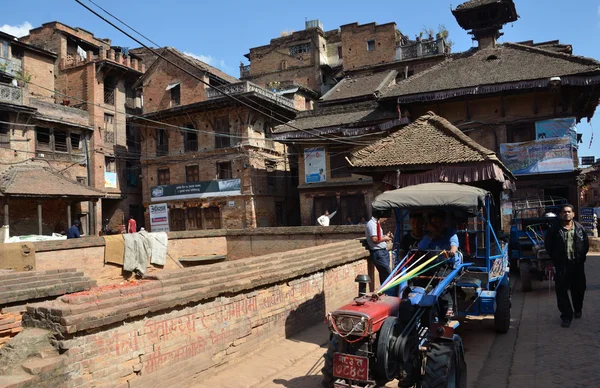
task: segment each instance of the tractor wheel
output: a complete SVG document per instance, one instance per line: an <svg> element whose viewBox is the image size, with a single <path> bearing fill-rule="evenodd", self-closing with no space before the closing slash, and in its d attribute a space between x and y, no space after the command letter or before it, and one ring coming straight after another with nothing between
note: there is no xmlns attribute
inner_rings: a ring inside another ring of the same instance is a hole
<svg viewBox="0 0 600 388"><path fill-rule="evenodd" d="M394 317L387 317L378 333L376 357L376 363L374 368L376 379L378 384L384 386L387 382L392 380L397 377L399 371L400 363L399 357L395 353L397 348L396 343L402 331L402 328L400 320Z"/></svg>
<svg viewBox="0 0 600 388"><path fill-rule="evenodd" d="M346 342L337 335L333 335L329 343L328 349L324 356L324 366L321 371L323 375L322 386L324 388L333 388L336 379L333 374L334 362L334 354L338 352L344 353L346 346L345 347Z"/></svg>
<svg viewBox="0 0 600 388"><path fill-rule="evenodd" d="M531 267L529 261L524 260L519 262L519 266L521 283L521 290L524 292L528 292L532 291Z"/></svg>
<svg viewBox="0 0 600 388"><path fill-rule="evenodd" d="M511 310L510 289L508 285L500 285L496 290L496 310L494 316L494 325L497 332L502 334L507 333L510 327Z"/></svg>
<svg viewBox="0 0 600 388"><path fill-rule="evenodd" d="M425 366L425 373L422 380L422 388L466 388L467 384L467 367L464 358L464 351L460 336L454 335L453 341L432 342L429 349Z"/></svg>

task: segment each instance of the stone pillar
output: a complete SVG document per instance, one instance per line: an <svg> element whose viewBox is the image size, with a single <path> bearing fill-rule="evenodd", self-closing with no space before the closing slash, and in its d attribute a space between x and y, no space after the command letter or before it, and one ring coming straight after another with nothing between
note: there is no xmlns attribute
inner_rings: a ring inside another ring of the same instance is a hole
<svg viewBox="0 0 600 388"><path fill-rule="evenodd" d="M38 221L38 234L41 235L42 235L42 202L40 201L39 200L37 205Z"/></svg>

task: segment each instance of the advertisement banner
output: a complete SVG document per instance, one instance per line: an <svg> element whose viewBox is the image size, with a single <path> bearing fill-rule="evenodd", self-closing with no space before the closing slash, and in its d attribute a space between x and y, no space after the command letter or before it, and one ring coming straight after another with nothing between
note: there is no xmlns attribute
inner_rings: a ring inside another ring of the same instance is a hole
<svg viewBox="0 0 600 388"><path fill-rule="evenodd" d="M151 232L169 232L169 221L168 208L167 203L161 203L159 204L151 204L149 207L149 211L151 227Z"/></svg>
<svg viewBox="0 0 600 388"><path fill-rule="evenodd" d="M311 183L326 182L326 158L325 149L322 147L317 147L315 148L306 148L304 151L305 183Z"/></svg>
<svg viewBox="0 0 600 388"><path fill-rule="evenodd" d="M568 118L561 118L539 121L535 122L536 138L538 140L550 138L558 138L567 137L571 139L573 146L576 146L576 137L577 133L576 124L576 120L573 116Z"/></svg>
<svg viewBox="0 0 600 388"><path fill-rule="evenodd" d="M500 151L501 158L506 167L516 175L525 175L550 173L569 172L574 170L573 149L571 139L563 137L564 138L550 138L526 142L500 144Z"/></svg>
<svg viewBox="0 0 600 388"><path fill-rule="evenodd" d="M114 172L106 172L104 173L105 181L105 188L118 188L117 185L117 174Z"/></svg>
<svg viewBox="0 0 600 388"><path fill-rule="evenodd" d="M178 184L157 186L151 187L151 201L158 201L184 199L203 198L222 196L228 196L241 195L241 183L240 179L230 179L226 180L218 180Z"/></svg>

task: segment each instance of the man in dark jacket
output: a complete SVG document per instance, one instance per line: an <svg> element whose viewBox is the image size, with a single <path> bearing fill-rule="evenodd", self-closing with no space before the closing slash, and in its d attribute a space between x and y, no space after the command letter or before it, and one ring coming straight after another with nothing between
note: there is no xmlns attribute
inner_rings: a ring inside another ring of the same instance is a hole
<svg viewBox="0 0 600 388"><path fill-rule="evenodd" d="M67 239L77 238L81 238L80 232L81 222L77 219L75 219L72 226L68 229L67 234Z"/></svg>
<svg viewBox="0 0 600 388"><path fill-rule="evenodd" d="M559 215L561 221L551 227L548 231L545 238L545 249L550 256L555 267L555 285L558 307L561 313L562 327L569 327L573 317L581 319L584 296L586 288L586 279L584 269L584 265L589 248L588 237L582 225L574 220L574 209L572 205L564 205ZM571 292L571 299L568 293L569 288Z"/></svg>

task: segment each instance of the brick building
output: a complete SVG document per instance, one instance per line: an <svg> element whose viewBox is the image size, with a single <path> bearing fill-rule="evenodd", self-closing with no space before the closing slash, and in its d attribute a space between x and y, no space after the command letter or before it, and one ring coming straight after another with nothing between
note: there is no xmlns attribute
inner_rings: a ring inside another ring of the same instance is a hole
<svg viewBox="0 0 600 388"><path fill-rule="evenodd" d="M555 41L536 44L530 41L500 44L496 41L504 24L516 20L516 10L512 1L485 3L474 1L460 6L453 11L460 25L470 30L479 46L462 53L426 56L436 40L409 42L400 46L396 61L386 64L372 65L350 73L321 98L313 112L301 112L291 124L303 128L302 132L285 125L277 126L274 138L290 144L301 137L302 141L297 154L321 144L325 150L327 169L336 168L349 174L345 181L334 179L330 173L324 180L302 181L299 187L301 191L302 224L312 224L316 214L323 210L316 203L331 198L346 192L355 191L369 197L375 195L372 183L364 184L367 178L350 173L344 156L333 162L328 154L335 155L329 148L333 144L343 152L363 147L396 130L406 123L431 111L446 119L484 147L495 152L518 178L513 198L530 195L551 195L565 197L577 205L579 196L576 178L578 174L575 123L593 116L600 94L596 85L600 83L600 63L596 60L572 55L572 47ZM545 160L543 152L533 167L537 171L517 171L531 149L549 149L553 155L565 162L559 166ZM510 196L505 192L503 212L510 215ZM560 139L545 138L559 135ZM300 159L299 166L307 164Z"/></svg>
<svg viewBox="0 0 600 388"><path fill-rule="evenodd" d="M86 145L93 133L89 118L89 112L78 108L58 104L55 95L55 66L58 56L54 53L17 40L14 36L0 32L0 194L4 204L0 210L4 225L8 225L11 235L64 233L74 218L81 219L84 233L90 233L88 228L90 201L97 201L103 194L86 186L88 174Z"/></svg>
<svg viewBox="0 0 600 388"><path fill-rule="evenodd" d="M97 231L102 227L102 220L108 220L108 227L115 228L124 223L126 216L131 215L138 219L138 226L143 221L142 214L139 175L140 171L139 162L140 153L139 140L134 132L127 129L126 114L139 113L141 106L141 99L132 86L145 70L140 58L131 53L124 47L112 46L110 39L97 38L92 33L80 28L73 28L59 22L50 22L31 30L29 35L19 40L54 53L58 57L53 66L56 93L53 98L67 106L78 108L88 114L88 125L93 129L89 149L90 168L88 177L90 186L105 193L102 200L97 203L93 212L93 229Z"/></svg>
<svg viewBox="0 0 600 388"><path fill-rule="evenodd" d="M161 54L183 66L189 71L205 80L206 85L165 61L158 58L138 83L142 88L145 102L143 118L131 122L141 135L142 152L143 202L147 209L153 204L167 203L169 231L185 230L231 228L247 228L291 224L295 203L291 185L290 168L284 146L269 139L274 122L272 116L286 121L295 114L294 101L246 81L239 81L202 62L183 54L172 48L166 48ZM215 87L263 112L258 112L223 95L210 86ZM150 210L146 214L147 224L156 229L150 222Z"/></svg>

